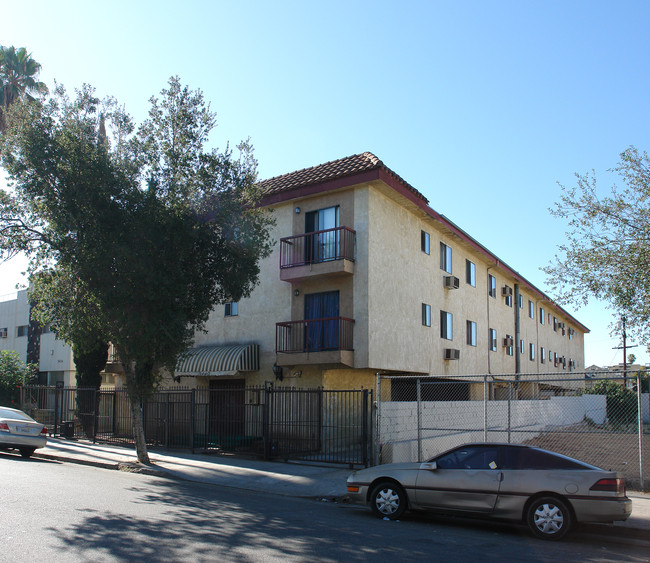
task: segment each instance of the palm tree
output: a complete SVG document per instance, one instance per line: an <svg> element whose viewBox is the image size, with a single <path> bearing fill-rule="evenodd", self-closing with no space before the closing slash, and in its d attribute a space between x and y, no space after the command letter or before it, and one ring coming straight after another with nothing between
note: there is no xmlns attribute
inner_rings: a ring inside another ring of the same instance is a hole
<svg viewBox="0 0 650 563"><path fill-rule="evenodd" d="M44 83L37 80L42 66L32 58L25 48L5 47L0 46L0 132L4 131L5 126L3 113L13 103L22 97L33 99L32 94L47 93L48 89Z"/></svg>

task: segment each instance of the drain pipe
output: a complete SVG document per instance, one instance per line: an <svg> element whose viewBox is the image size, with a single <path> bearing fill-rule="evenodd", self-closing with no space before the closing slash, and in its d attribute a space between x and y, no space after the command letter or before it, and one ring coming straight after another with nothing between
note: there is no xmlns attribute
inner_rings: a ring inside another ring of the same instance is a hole
<svg viewBox="0 0 650 563"><path fill-rule="evenodd" d="M521 374L521 324L520 298L519 283L514 283L514 302L515 312L514 316L515 326L515 344L516 348L515 359L515 374ZM516 379L520 379L517 376Z"/></svg>

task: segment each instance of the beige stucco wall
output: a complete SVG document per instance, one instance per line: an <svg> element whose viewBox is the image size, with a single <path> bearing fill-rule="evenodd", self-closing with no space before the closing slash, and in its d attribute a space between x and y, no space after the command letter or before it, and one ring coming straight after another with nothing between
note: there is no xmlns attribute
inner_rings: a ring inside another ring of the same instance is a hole
<svg viewBox="0 0 650 563"><path fill-rule="evenodd" d="M516 355L508 356L502 340L508 334L515 338L515 315L519 306L513 291L517 284L523 299L523 308L519 309L524 352L520 358L521 373L555 372L563 368L540 360L540 346L576 361L576 369L584 369L583 336L558 309L543 301L522 281L513 279L505 269L381 182L375 181L321 195L299 198L272 207L276 224L271 233L276 243L272 254L261 262L260 283L249 297L240 300L238 317L224 317L224 305L216 307L206 326L207 332L196 334L196 345L256 343L260 345L260 372L239 375L255 386L274 379L272 368L275 361L275 326L277 322L303 319L305 294L338 290L340 294L340 316L354 318L354 367L314 364L285 366L282 385L302 387L323 386L330 388L373 388L377 371L454 376L469 374L515 374ZM279 238L305 233L305 213L335 205L340 205L340 225L356 230L354 273L328 277L314 276L290 283L280 279ZM460 279L460 289L445 289L443 279L448 273L440 269L440 241L452 248L452 274ZM547 324L539 324L539 306L568 325L565 337ZM453 314L453 339L447 340L440 337L440 310ZM469 319L477 323L477 346L466 345L466 323ZM476 265L476 286L467 285L465 277L466 258ZM497 330L497 351L488 352L488 327ZM422 326L422 303L431 305L431 327ZM460 360L442 360L444 348L460 349ZM506 305L500 289L506 284L513 289L512 307ZM421 230L430 234L430 255L421 251ZM488 274L496 277L497 297L488 297ZM207 379L187 380L183 384L207 385ZM528 316L528 300L534 303L534 319ZM530 343L535 343L535 360L530 360ZM575 339L568 339L568 327L576 329Z"/></svg>

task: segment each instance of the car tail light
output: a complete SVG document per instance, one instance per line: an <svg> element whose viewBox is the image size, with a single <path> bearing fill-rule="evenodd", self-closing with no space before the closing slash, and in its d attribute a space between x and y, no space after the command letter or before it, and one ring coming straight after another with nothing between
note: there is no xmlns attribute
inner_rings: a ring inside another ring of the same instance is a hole
<svg viewBox="0 0 650 563"><path fill-rule="evenodd" d="M10 430L7 423L0 423L0 431L9 432Z"/></svg>
<svg viewBox="0 0 650 563"><path fill-rule="evenodd" d="M45 427L43 427L40 433L41 434L43 435L44 433L46 436L47 432L47 428Z"/></svg>
<svg viewBox="0 0 650 563"><path fill-rule="evenodd" d="M613 492L621 494L624 494L625 490L625 480L621 478L605 478L600 480L590 487L590 491Z"/></svg>

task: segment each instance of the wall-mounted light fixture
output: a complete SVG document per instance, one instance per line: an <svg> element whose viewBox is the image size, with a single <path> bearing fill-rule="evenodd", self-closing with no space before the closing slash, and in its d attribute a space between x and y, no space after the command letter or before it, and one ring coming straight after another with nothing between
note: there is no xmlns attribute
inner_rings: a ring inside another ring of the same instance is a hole
<svg viewBox="0 0 650 563"><path fill-rule="evenodd" d="M295 289L294 292L294 296L297 297L300 295L300 291L299 289Z"/></svg>
<svg viewBox="0 0 650 563"><path fill-rule="evenodd" d="M295 212L296 214L300 214L301 210L301 208L297 206L296 208L295 206Z"/></svg>

